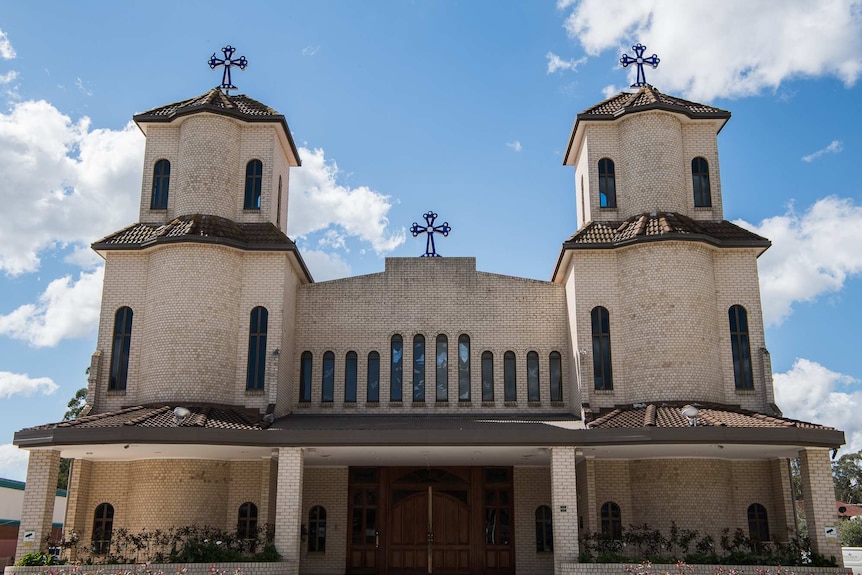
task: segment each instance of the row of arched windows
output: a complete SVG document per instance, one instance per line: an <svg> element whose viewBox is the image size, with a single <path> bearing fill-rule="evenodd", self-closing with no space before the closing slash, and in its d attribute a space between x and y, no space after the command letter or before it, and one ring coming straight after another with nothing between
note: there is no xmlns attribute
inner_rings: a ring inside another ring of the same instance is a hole
<svg viewBox="0 0 862 575"><path fill-rule="evenodd" d="M166 210L168 206L171 166L170 162L166 159L159 159L154 166L150 210ZM263 171L262 162L256 159L252 159L247 163L246 168L243 209L248 210L255 210L260 209ZM281 177L279 177L279 212L280 214L281 191Z"/></svg>
<svg viewBox="0 0 862 575"><path fill-rule="evenodd" d="M600 531L604 538L616 541L622 540L622 520L620 508L615 502L610 501L602 504L600 512ZM747 508L747 516L750 539L755 542L765 542L770 540L766 508L762 504L754 503ZM539 522L539 510L536 514L536 521Z"/></svg>
<svg viewBox="0 0 862 575"><path fill-rule="evenodd" d="M394 334L390 342L390 402L403 401L403 386L408 383L413 402L428 401L428 388L433 388L433 401L448 402L450 392L448 337L442 333L434 341L434 382L426 381L426 339L419 333L413 339L412 371L408 371L409 381L405 383L404 344L401 334ZM458 337L456 381L451 382L460 402L470 402L472 381L470 336L462 334ZM344 402L353 403L357 401L358 389L358 354L354 351L348 351L344 358L343 382ZM336 359L333 351L326 351L322 358L321 383L321 401L325 403L335 401ZM367 354L366 369L366 402L380 402L380 355L376 350ZM526 357L526 386L528 402L540 402L540 360L537 352L529 351ZM562 360L560 352L552 351L548 357L548 393L551 401L562 401ZM503 381L504 401L517 401L516 354L512 351L505 351L503 359ZM299 402L312 402L313 353L305 350L300 357ZM494 354L486 349L481 356L481 390L483 402L494 401Z"/></svg>
<svg viewBox="0 0 862 575"><path fill-rule="evenodd" d="M694 157L691 162L691 169L694 203L694 207L711 207L711 198L708 162L704 157ZM610 158L601 158L598 163L598 176L600 199L600 208L617 208L617 198L615 180L615 164Z"/></svg>

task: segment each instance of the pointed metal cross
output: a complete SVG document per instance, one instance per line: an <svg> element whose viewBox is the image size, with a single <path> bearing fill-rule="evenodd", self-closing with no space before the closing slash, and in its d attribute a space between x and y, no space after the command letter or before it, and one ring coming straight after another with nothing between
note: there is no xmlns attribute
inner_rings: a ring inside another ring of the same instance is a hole
<svg viewBox="0 0 862 575"><path fill-rule="evenodd" d="M410 231L415 238L422 233L427 233L426 248L425 254L420 257L441 257L436 252L433 233L441 233L443 237L447 237L451 229L448 222L435 226L434 223L439 214L429 211L422 215L427 225L422 226L415 222L411 226Z"/></svg>
<svg viewBox="0 0 862 575"><path fill-rule="evenodd" d="M621 65L625 68L631 64L636 64L637 68L637 73L636 82L630 87L639 87L647 85L643 68L644 64L646 64L656 68L660 61L656 54L644 59L643 54L647 47L639 43L631 48L635 53L637 57L633 58L626 54L623 54L620 59Z"/></svg>
<svg viewBox="0 0 862 575"><path fill-rule="evenodd" d="M229 94L229 90L238 88L232 84L231 77L231 67L237 67L241 70L244 70L248 64L247 59L243 56L233 60L233 55L236 50L233 46L227 45L221 49L225 58L217 58L214 52L208 63L212 70L219 66L223 66L223 77L221 85L218 87L223 90L225 94Z"/></svg>

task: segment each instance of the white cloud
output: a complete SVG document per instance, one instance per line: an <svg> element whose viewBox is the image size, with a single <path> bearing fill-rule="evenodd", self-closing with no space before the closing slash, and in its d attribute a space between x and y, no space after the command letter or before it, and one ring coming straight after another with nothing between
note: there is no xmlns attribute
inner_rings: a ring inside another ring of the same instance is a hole
<svg viewBox="0 0 862 575"><path fill-rule="evenodd" d="M324 281L351 276L351 269L348 263L337 254L329 253L323 251L313 250L302 250L302 256L311 274L315 281Z"/></svg>
<svg viewBox="0 0 862 575"><path fill-rule="evenodd" d="M842 142L837 140L833 140L829 145L806 156L802 157L802 161L809 163L823 155L829 153L839 153L843 150L843 146Z"/></svg>
<svg viewBox="0 0 862 575"><path fill-rule="evenodd" d="M602 91L604 98L610 98L620 92L621 88L616 87L616 86L612 84L604 87Z"/></svg>
<svg viewBox="0 0 862 575"><path fill-rule="evenodd" d="M8 84L16 80L18 76L18 72L13 70L8 72L5 74L0 75L0 84Z"/></svg>
<svg viewBox="0 0 862 575"><path fill-rule="evenodd" d="M37 304L26 304L5 315L0 315L0 334L24 341L35 347L52 347L58 344L62 339L92 336L98 324L104 267L101 266L92 272L81 272L78 280L73 282L71 277L67 276L53 280L39 297Z"/></svg>
<svg viewBox="0 0 862 575"><path fill-rule="evenodd" d="M40 252L50 248L69 245L80 250L105 233L116 230L136 219L140 187L144 138L131 122L122 130L90 129L88 117L74 122L46 101L26 101L14 104L8 114L0 114L0 201L5 207L0 213L0 270L13 275L38 269Z"/></svg>
<svg viewBox="0 0 862 575"><path fill-rule="evenodd" d="M801 358L797 358L789 372L773 374L776 402L783 413L787 417L834 427L845 432L846 444L844 451L855 452L862 449L862 419L858 416L862 408L862 390L858 390L859 381L849 376L832 371L816 362Z"/></svg>
<svg viewBox="0 0 862 575"><path fill-rule="evenodd" d="M87 96L93 96L93 91L85 85L85 82L79 77L77 77L75 83L76 86L80 92Z"/></svg>
<svg viewBox="0 0 862 575"><path fill-rule="evenodd" d="M774 245L758 259L764 320L767 325L778 325L792 313L793 304L802 301L812 301L822 294L841 290L847 277L862 272L862 225L862 207L849 199L830 196L819 200L806 212L799 214L791 208L784 215L766 219L756 226L743 221L737 223L771 240Z"/></svg>
<svg viewBox="0 0 862 575"><path fill-rule="evenodd" d="M29 452L18 448L11 444L0 444L0 470L2 470L3 478L21 481L25 481L29 456Z"/></svg>
<svg viewBox="0 0 862 575"><path fill-rule="evenodd" d="M561 70L568 70L575 71L578 66L586 62L588 58L584 57L577 59L564 60L554 53L549 51L546 55L547 60L547 74L551 74Z"/></svg>
<svg viewBox="0 0 862 575"><path fill-rule="evenodd" d="M520 142L521 141L515 141L508 143L506 143L506 146L510 147L512 149L516 152L518 152L522 151L522 146Z"/></svg>
<svg viewBox="0 0 862 575"><path fill-rule="evenodd" d="M560 0L557 5L562 9L573 7L564 24L569 36L577 40L591 57L607 50L626 51L638 41L648 47L647 56L657 52L662 62L657 70L648 70L647 81L667 92L681 93L688 98L708 101L718 97L744 96L759 93L765 89L776 89L787 79L803 76L835 76L849 86L854 84L862 71L862 0L824 0L816 3L805 0L784 0L778 10L772 0L725 0L721 2L706 0L645 0L635 3L625 0ZM630 77L634 78L634 67L630 67Z"/></svg>
<svg viewBox="0 0 862 575"><path fill-rule="evenodd" d="M36 393L40 393L44 395L50 395L60 387L49 377L31 378L26 374L20 374L3 371L0 371L0 399L6 399L15 395L30 396Z"/></svg>
<svg viewBox="0 0 862 575"><path fill-rule="evenodd" d="M406 229L391 230L387 216L392 204L391 197L377 192L366 186L351 188L338 182L340 170L334 161L327 161L323 150L318 148L313 150L302 147L299 151L303 161L303 167L291 170L288 225L290 234L302 238L312 232L336 228L345 236L358 238L371 244L378 254L387 253L404 243L406 236Z"/></svg>
<svg viewBox="0 0 862 575"><path fill-rule="evenodd" d="M305 56L312 56L316 55L319 51L320 50L320 46L314 46L308 45L302 49L302 55Z"/></svg>
<svg viewBox="0 0 862 575"><path fill-rule="evenodd" d="M0 29L0 57L6 60L10 60L16 58L16 53L9 40L6 34Z"/></svg>

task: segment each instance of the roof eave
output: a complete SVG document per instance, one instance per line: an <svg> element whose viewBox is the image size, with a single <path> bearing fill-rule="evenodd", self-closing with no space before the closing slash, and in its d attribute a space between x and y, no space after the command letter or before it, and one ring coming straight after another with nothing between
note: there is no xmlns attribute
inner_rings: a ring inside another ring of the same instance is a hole
<svg viewBox="0 0 862 575"><path fill-rule="evenodd" d="M569 241L563 243L563 251L570 250L597 249L615 249L630 246L635 244L665 241L688 241L701 242L723 248L762 248L758 256L771 246L771 242L767 240L721 240L705 234L665 234L658 236L641 236L617 242L591 243L581 243Z"/></svg>

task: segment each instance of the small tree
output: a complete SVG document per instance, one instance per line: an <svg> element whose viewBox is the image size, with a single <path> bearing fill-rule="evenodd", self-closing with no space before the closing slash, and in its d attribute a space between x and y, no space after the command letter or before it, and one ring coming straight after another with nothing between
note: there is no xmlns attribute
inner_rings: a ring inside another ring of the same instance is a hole
<svg viewBox="0 0 862 575"><path fill-rule="evenodd" d="M836 495L837 499L844 502L857 504L862 503L862 451L858 452L846 454L832 463L832 469Z"/></svg>
<svg viewBox="0 0 862 575"><path fill-rule="evenodd" d="M839 525L839 532L841 537L842 545L846 547L862 547L862 520L854 519L848 520L842 520Z"/></svg>

